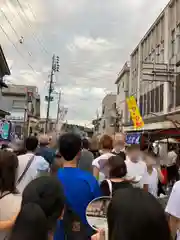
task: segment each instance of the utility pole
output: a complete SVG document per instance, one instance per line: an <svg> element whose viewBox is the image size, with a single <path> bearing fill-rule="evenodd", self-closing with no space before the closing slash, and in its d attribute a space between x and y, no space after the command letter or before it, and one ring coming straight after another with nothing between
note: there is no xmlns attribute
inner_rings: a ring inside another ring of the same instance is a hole
<svg viewBox="0 0 180 240"><path fill-rule="evenodd" d="M60 109L61 95L61 91L59 92L58 105L57 113L56 126L56 132L58 131L59 119L60 121L59 117L60 118L59 114L60 116Z"/></svg>
<svg viewBox="0 0 180 240"><path fill-rule="evenodd" d="M53 80L54 74L55 72L59 72L59 57L54 55L53 56L52 61L52 65L50 77L50 80L48 92L48 96L45 97L45 99L48 103L47 110L46 120L45 129L45 133L49 132L48 131L49 113L50 113L50 104L52 100L53 102L52 92L53 94L54 89L53 84L54 84Z"/></svg>

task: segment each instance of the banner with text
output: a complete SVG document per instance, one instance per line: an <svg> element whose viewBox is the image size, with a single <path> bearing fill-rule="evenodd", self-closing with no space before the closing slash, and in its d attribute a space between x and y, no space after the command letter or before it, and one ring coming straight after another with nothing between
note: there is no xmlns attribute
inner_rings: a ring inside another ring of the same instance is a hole
<svg viewBox="0 0 180 240"><path fill-rule="evenodd" d="M139 109L137 105L136 100L134 97L135 96L132 96L126 99L128 107L129 113L130 111L131 118L133 122L135 130L136 129L140 129L144 126L144 122L140 113Z"/></svg>

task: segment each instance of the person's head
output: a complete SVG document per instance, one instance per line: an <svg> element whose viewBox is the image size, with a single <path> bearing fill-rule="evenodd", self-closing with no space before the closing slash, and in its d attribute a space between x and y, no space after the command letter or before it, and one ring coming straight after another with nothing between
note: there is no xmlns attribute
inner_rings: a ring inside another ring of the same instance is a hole
<svg viewBox="0 0 180 240"><path fill-rule="evenodd" d="M16 140L16 141L10 144L9 146L13 149L14 153L18 156L19 155L25 154L26 152L25 144L23 140Z"/></svg>
<svg viewBox="0 0 180 240"><path fill-rule="evenodd" d="M41 240L48 239L48 232L53 231L56 225L58 219L62 218L63 214L64 207L65 201L64 195L62 187L60 183L56 178L48 176L44 176L39 178L38 178L29 183L25 189L22 195L22 200L21 209L19 214L16 220L10 236L9 240L25 240L23 239L30 240Z"/></svg>
<svg viewBox="0 0 180 240"><path fill-rule="evenodd" d="M38 146L38 139L36 137L32 136L28 137L25 141L25 146L27 150L27 151L31 152L35 152Z"/></svg>
<svg viewBox="0 0 180 240"><path fill-rule="evenodd" d="M127 149L127 153L129 158L132 162L138 162L140 158L141 153L140 150L140 146L135 144L130 145Z"/></svg>
<svg viewBox="0 0 180 240"><path fill-rule="evenodd" d="M43 211L39 205L34 203L29 203L22 206L20 211L17 217L9 237L8 240L25 240L23 239L30 240L48 240L48 222L44 212Z"/></svg>
<svg viewBox="0 0 180 240"><path fill-rule="evenodd" d="M8 144L2 144L1 147L2 150L4 150L8 148Z"/></svg>
<svg viewBox="0 0 180 240"><path fill-rule="evenodd" d="M155 155L151 152L148 152L144 154L144 160L147 166L147 168L153 168L154 167L156 163L155 159Z"/></svg>
<svg viewBox="0 0 180 240"><path fill-rule="evenodd" d="M127 168L124 160L121 156L118 155L110 157L108 161L109 165L109 174L110 178L122 178L126 176L127 172Z"/></svg>
<svg viewBox="0 0 180 240"><path fill-rule="evenodd" d="M93 136L90 140L90 150L93 151L98 151L99 149L99 141L97 137L95 136Z"/></svg>
<svg viewBox="0 0 180 240"><path fill-rule="evenodd" d="M116 151L120 151L120 150L124 149L125 145L125 139L126 141L125 136L123 133L117 133L119 134L115 134L114 143L115 144L113 144Z"/></svg>
<svg viewBox="0 0 180 240"><path fill-rule="evenodd" d="M120 240L118 239L127 240L161 240L159 239L167 240L171 240L171 235L167 219L163 209L160 203L149 193L141 189L135 188L124 188L116 191L109 205L107 215L108 224L109 240Z"/></svg>
<svg viewBox="0 0 180 240"><path fill-rule="evenodd" d="M39 140L40 147L41 146L48 146L49 144L49 137L46 135L40 135Z"/></svg>
<svg viewBox="0 0 180 240"><path fill-rule="evenodd" d="M89 148L89 140L86 138L85 137L82 141L82 146L83 148L88 150Z"/></svg>
<svg viewBox="0 0 180 240"><path fill-rule="evenodd" d="M59 152L65 161L76 161L78 159L80 152L82 148L82 142L80 136L76 134L72 133L66 133L61 136L59 140Z"/></svg>
<svg viewBox="0 0 180 240"><path fill-rule="evenodd" d="M16 192L16 177L18 164L18 160L16 155L13 152L0 150L0 192L12 192L12 193Z"/></svg>
<svg viewBox="0 0 180 240"><path fill-rule="evenodd" d="M100 150L112 151L113 147L113 140L111 136L107 135L103 135L100 140Z"/></svg>

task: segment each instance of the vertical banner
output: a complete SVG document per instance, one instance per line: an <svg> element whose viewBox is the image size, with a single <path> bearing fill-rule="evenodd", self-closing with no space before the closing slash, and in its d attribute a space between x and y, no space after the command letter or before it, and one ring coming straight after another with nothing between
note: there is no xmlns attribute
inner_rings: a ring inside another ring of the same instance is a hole
<svg viewBox="0 0 180 240"><path fill-rule="evenodd" d="M140 113L139 109L137 105L136 100L134 97L135 96L132 96L126 99L128 107L129 113L130 111L131 118L133 122L135 130L136 129L140 129L144 126L144 122Z"/></svg>

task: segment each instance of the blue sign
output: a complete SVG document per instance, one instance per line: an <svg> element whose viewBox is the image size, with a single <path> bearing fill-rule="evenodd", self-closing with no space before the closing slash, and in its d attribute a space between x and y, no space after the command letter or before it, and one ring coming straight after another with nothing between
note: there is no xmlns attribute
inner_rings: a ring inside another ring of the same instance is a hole
<svg viewBox="0 0 180 240"><path fill-rule="evenodd" d="M127 134L126 137L126 144L140 144L141 134L139 133L135 133L133 134Z"/></svg>

